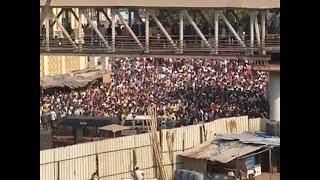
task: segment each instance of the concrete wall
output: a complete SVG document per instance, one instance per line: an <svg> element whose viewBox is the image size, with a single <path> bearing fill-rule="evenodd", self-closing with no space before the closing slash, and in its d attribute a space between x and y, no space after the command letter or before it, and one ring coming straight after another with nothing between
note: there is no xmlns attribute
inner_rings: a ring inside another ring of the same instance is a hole
<svg viewBox="0 0 320 180"><path fill-rule="evenodd" d="M49 55L51 56L45 55L40 55L40 76L51 76L70 73L71 71L82 70L87 68L88 66L88 57L86 56L59 56Z"/></svg>

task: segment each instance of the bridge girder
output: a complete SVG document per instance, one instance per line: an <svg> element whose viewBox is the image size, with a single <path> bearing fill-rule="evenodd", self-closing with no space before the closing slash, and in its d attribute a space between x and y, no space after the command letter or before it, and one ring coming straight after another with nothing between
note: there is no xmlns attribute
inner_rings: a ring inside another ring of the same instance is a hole
<svg viewBox="0 0 320 180"><path fill-rule="evenodd" d="M239 36L239 35L228 20L219 9L215 11L214 22L214 46L212 46L193 20L189 14L188 16L187 10L180 10L181 14L179 19L180 23L179 41L179 46L175 43L152 11L151 10L150 15L154 20L162 32L169 41L171 45L174 49L176 53L183 53L184 45L189 45L183 41L183 17L185 17L191 24L196 31L198 35L206 45L209 48L197 49L196 48L192 50L185 48L187 53L194 51L206 51L212 53L214 49L214 54L218 54L220 52L232 51L235 46L233 45L228 49L219 48L219 32L218 30L219 26L219 18L226 24L230 32L231 32L243 49L239 49L234 51L240 51L246 54L248 49L252 54L256 52L262 54L266 54L266 51L274 50L274 47L267 47L265 44L265 39L266 34L265 27L265 20L266 12L261 10L261 25L262 29L260 34L259 26L256 11L249 11L250 15L250 46L249 50L246 46L246 44ZM149 47L149 29L146 29L145 44L144 46L128 25L123 19L119 13L116 13L116 9L112 9L111 14L112 33L111 46L111 51L114 53L127 51L124 49L116 49L115 32L115 15L119 16L121 21L129 31L130 34L134 39L140 48L141 50L136 52L141 52L143 49L145 53L152 52L166 51L166 49L152 49L152 47ZM81 33L82 29L79 25L79 33L78 44L76 45L74 41L59 22L59 26L63 33L71 43L74 46L79 46L77 48L80 52L82 49L82 40ZM98 35L108 49L108 40L103 37L95 25L93 24L91 19L89 19L88 15L85 15L87 21L91 24ZM254 46L254 31L255 29L257 43L257 47ZM51 43L46 43L46 50L51 52L49 45ZM47 30L46 36L46 40L48 40L49 32ZM146 21L146 25L150 24L147 17ZM104 13L104 8L97 8L98 11L102 9ZM173 50L167 49L168 54ZM78 16L75 13L72 14L76 17ZM57 21L58 19L57 17L53 18ZM146 9L148 13L149 13L149 9ZM92 52L96 52L94 48ZM104 14L105 16L109 16L105 13ZM62 48L58 51L61 52ZM85 8L79 8L83 10ZM276 49L280 49L277 46ZM219 49L222 51L217 51ZM127 52L132 52L131 50ZM52 8L49 10L52 11Z"/></svg>
<svg viewBox="0 0 320 180"><path fill-rule="evenodd" d="M162 58L186 58L184 59L193 58L209 59L222 60L244 60L267 63L271 61L271 56L269 55L223 55L201 54L187 53L183 54L167 53L151 53L147 54L131 53L102 53L96 54L88 52L74 53L48 52L43 52L39 54L41 55L50 56L50 55L55 56L100 56L113 58L114 57L131 57Z"/></svg>
<svg viewBox="0 0 320 180"><path fill-rule="evenodd" d="M154 8L182 8L186 9L191 8L217 8L224 9L228 8L235 9L280 9L280 0L236 0L232 1L228 0L200 0L202 1L196 0L174 0L176 1L168 0L157 0L159 1L141 0L93 0L87 1L89 0L51 0L51 6L54 7L106 7L106 6L115 8L120 7L118 8L131 7ZM45 6L46 0L40 0L40 5L41 7Z"/></svg>

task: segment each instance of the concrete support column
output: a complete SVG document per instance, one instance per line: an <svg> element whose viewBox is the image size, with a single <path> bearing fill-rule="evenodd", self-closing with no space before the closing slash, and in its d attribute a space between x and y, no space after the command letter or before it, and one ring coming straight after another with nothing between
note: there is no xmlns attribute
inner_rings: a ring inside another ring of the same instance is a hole
<svg viewBox="0 0 320 180"><path fill-rule="evenodd" d="M112 48L111 46L112 52L115 52L115 33L116 35L115 27L115 23L116 19L115 18L116 16L115 9L111 9L111 14L112 18L111 16L112 22L111 26L112 28Z"/></svg>
<svg viewBox="0 0 320 180"><path fill-rule="evenodd" d="M270 76L269 95L270 113L270 120L273 120L280 121L280 72L278 72L272 71L271 73L270 71Z"/></svg>
<svg viewBox="0 0 320 180"><path fill-rule="evenodd" d="M261 40L262 54L265 55L266 55L265 44L266 28L266 13L267 12L263 11L261 13Z"/></svg>
<svg viewBox="0 0 320 180"><path fill-rule="evenodd" d="M253 12L250 12L250 42L251 54L253 54L254 39L254 16Z"/></svg>
<svg viewBox="0 0 320 180"><path fill-rule="evenodd" d="M218 30L219 26L219 11L216 10L215 12L214 19L214 50L215 54L218 54L218 36L219 28Z"/></svg>
<svg viewBox="0 0 320 180"><path fill-rule="evenodd" d="M179 33L180 51L181 55L183 52L183 42L184 36L183 38L184 28L183 30L184 26L183 16L184 17L183 11L180 11L180 26L179 31L180 29Z"/></svg>
<svg viewBox="0 0 320 180"><path fill-rule="evenodd" d="M148 8L145 13L145 52L148 53L149 53L149 20L150 14Z"/></svg>

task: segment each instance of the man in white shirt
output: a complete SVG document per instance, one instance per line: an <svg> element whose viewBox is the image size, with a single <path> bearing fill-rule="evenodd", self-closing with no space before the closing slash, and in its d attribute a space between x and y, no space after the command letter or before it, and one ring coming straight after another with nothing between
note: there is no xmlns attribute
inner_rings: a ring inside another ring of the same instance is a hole
<svg viewBox="0 0 320 180"><path fill-rule="evenodd" d="M80 109L78 108L76 109L74 114L77 116L81 115L80 114Z"/></svg>
<svg viewBox="0 0 320 180"><path fill-rule="evenodd" d="M143 180L144 178L144 172L143 171L138 168L140 167L136 167L134 174L135 174L135 178L138 180Z"/></svg>
<svg viewBox="0 0 320 180"><path fill-rule="evenodd" d="M56 121L57 117L56 112L53 110L52 109L50 113L51 119L51 127L52 129L54 125L55 126L56 125Z"/></svg>

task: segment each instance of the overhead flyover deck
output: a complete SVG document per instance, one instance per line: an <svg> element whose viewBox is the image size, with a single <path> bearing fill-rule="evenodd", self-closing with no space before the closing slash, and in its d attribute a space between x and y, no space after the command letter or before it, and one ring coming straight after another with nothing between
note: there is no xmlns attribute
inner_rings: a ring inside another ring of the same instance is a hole
<svg viewBox="0 0 320 180"><path fill-rule="evenodd" d="M211 8L209 9L215 8L220 9L224 8L239 9L280 9L280 0L173 0L160 0L156 1L152 0L51 0L50 6L53 7L113 7L130 7L153 8L185 8L183 9L190 8ZM40 0L40 5L41 7L45 6L46 0Z"/></svg>
<svg viewBox="0 0 320 180"><path fill-rule="evenodd" d="M235 54L225 55L221 55L197 54L185 54L155 53L150 54L128 53L106 53L78 52L71 53L69 52L41 52L40 55L47 56L81 56L102 57L109 57L113 58L130 57L137 57L158 58L178 58L176 59L184 58L188 59L189 58L211 59L220 60L246 60L258 62L263 62L267 63L271 60L271 56L269 55L239 55Z"/></svg>

